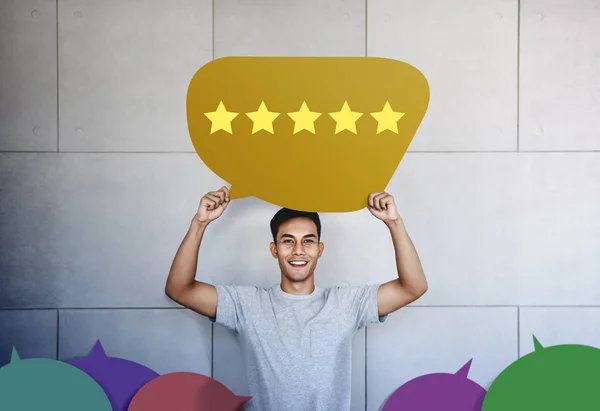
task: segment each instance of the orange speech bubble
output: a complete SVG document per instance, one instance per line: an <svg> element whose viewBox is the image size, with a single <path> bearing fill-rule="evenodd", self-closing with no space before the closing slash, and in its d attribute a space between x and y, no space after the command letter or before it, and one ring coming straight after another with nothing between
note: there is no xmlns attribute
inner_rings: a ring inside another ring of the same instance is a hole
<svg viewBox="0 0 600 411"><path fill-rule="evenodd" d="M429 86L423 74L411 65L396 60L371 57L224 57L209 62L197 71L190 82L187 97L187 119L190 136L196 151L208 168L232 185L230 192L231 199L253 196L273 204L302 211L331 212L349 212L366 208L368 193L384 191L408 148L426 112L429 101Z"/></svg>

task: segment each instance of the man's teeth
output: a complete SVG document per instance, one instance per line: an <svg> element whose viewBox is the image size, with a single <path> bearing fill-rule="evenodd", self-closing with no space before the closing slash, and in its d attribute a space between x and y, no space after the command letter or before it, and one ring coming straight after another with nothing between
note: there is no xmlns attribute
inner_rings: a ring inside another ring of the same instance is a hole
<svg viewBox="0 0 600 411"><path fill-rule="evenodd" d="M308 263L306 262L300 262L290 261L290 264L295 265L305 265Z"/></svg>

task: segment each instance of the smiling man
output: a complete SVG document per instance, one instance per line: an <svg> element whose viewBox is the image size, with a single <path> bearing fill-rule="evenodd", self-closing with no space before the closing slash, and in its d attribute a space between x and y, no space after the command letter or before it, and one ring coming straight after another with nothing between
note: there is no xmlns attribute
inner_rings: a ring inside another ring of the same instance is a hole
<svg viewBox="0 0 600 411"><path fill-rule="evenodd" d="M323 288L316 286L314 276L318 261L324 251L324 245L321 241L321 223L317 213L302 212L283 208L276 213L270 223L273 240L270 244L271 255L278 260L281 278L279 283L269 288L231 285L212 285L195 279L199 250L204 232L210 223L221 216L229 203L229 191L225 186L217 191L207 193L201 200L198 210L176 254L166 284L165 292L174 301L207 317L212 321L222 325L238 336L246 364L246 374L252 398L245 406L245 410L276 411L350 411L352 347L353 337L357 331L370 324L384 322L387 315L420 298L427 290L427 283L419 258L396 207L393 197L385 192L370 194L367 199L369 212L389 228L395 251L397 272L390 281L382 284Z"/></svg>

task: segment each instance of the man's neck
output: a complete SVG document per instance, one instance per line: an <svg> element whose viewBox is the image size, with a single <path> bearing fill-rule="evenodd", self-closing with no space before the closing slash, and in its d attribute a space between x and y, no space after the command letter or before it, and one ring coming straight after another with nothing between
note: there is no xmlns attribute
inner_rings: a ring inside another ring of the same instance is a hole
<svg viewBox="0 0 600 411"><path fill-rule="evenodd" d="M314 280L312 276L305 281L301 282L292 282L283 276L282 275L281 285L281 289L285 292L289 294L298 295L308 295L314 292L315 289Z"/></svg>

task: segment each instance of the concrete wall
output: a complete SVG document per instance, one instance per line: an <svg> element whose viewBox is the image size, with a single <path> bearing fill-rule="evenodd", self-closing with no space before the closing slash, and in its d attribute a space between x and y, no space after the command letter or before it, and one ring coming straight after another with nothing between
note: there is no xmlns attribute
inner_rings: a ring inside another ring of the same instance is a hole
<svg viewBox="0 0 600 411"><path fill-rule="evenodd" d="M202 195L225 184L202 163L191 144L186 124L185 95L192 74L211 59L231 55L381 56L408 62L423 72L431 87L431 102L424 120L387 190L393 194L421 258L429 281L430 291L419 301L356 335L352 410L377 410L397 386L429 372L455 372L472 357L470 377L486 388L504 367L533 349L532 332L545 344L578 343L600 346L600 115L600 9L596 1L520 0L429 0L420 2L389 0L236 0L101 0L0 0L0 365L9 362L11 346L16 345L22 358L40 356L63 360L86 355L99 337L108 355L135 360L159 372L192 371L213 376L240 395L248 394L236 339L221 327L171 302L163 292L170 265ZM277 264L269 254L269 219L278 208L254 198L235 200L207 232L200 253L198 279L214 283L271 285L279 281ZM322 214L325 251L317 271L318 285L377 283L396 277L392 243L385 227L364 210L350 214Z"/></svg>

